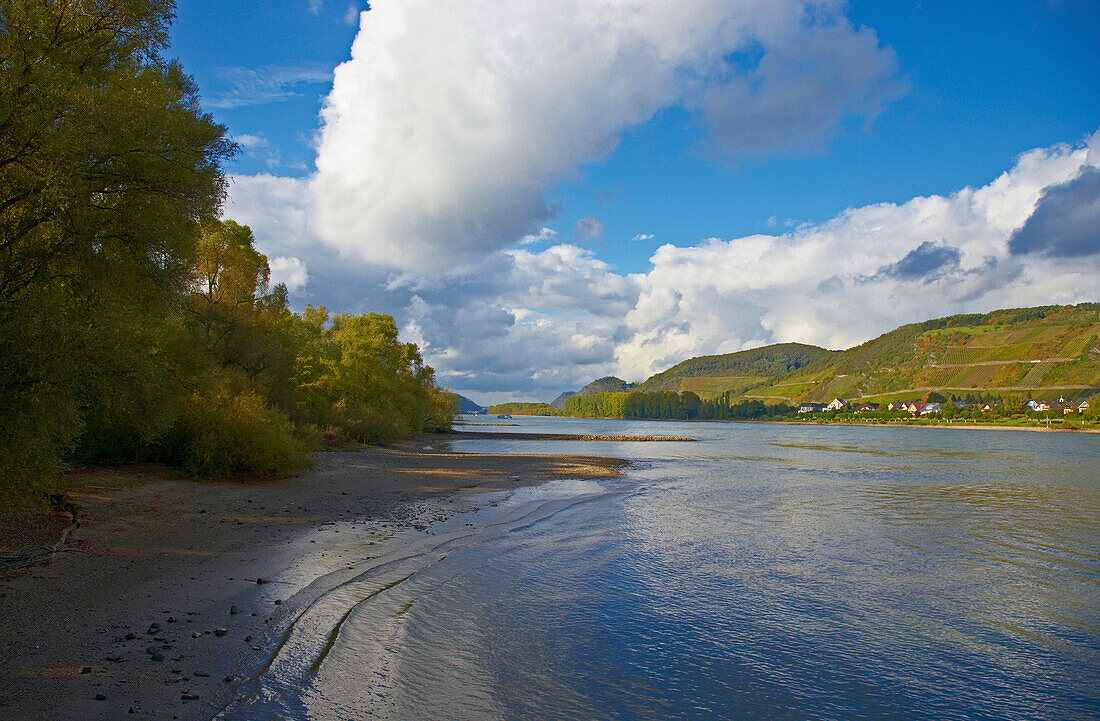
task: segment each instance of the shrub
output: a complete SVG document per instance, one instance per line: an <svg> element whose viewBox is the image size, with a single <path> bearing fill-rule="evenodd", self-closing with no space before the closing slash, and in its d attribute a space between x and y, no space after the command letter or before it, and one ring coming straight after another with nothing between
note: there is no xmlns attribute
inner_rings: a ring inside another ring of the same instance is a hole
<svg viewBox="0 0 1100 721"><path fill-rule="evenodd" d="M184 412L175 440L177 461L189 473L196 476L211 477L242 473L275 476L289 474L308 465L310 450L316 446L317 439L296 436L290 422L282 412L267 405L255 391L234 388L232 383L223 382L213 389L194 394Z"/></svg>

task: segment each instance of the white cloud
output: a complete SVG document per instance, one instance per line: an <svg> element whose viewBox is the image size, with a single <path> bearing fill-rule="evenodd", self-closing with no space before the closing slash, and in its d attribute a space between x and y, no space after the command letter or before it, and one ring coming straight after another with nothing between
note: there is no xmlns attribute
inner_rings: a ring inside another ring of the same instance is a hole
<svg viewBox="0 0 1100 721"><path fill-rule="evenodd" d="M285 101L302 95L295 88L302 84L324 83L331 80L333 71L320 67L285 67L270 66L261 68L233 67L220 68L217 72L218 79L229 88L204 97L204 105L209 108L227 109Z"/></svg>
<svg viewBox="0 0 1100 721"><path fill-rule="evenodd" d="M308 0L308 9L310 14L315 15L319 14L323 6L323 0Z"/></svg>
<svg viewBox="0 0 1100 721"><path fill-rule="evenodd" d="M823 224L802 224L782 234L706 240L688 247L663 245L654 252L648 272L621 275L591 250L568 244L514 247L442 275L385 271L339 254L311 236L308 181L266 176L233 178L227 214L253 226L259 248L271 257L295 258L308 268L310 300L353 312L377 310L394 314L408 339L419 343L444 383L461 392L523 395L549 400L562 390L578 388L593 378L613 373L633 381L693 355L734 351L774 342L800 341L836 348L851 346L906 323L956 313L1100 298L1100 255L1069 258L1011 254L1008 240L1030 217L1044 191L1077 176L1090 151L1084 147L1059 146L1023 153L1011 169L983 187L966 187L954 193L848 209ZM295 287L298 299L307 289Z"/></svg>
<svg viewBox="0 0 1100 721"><path fill-rule="evenodd" d="M496 251L533 232L552 214L544 198L549 187L575 174L577 165L609 154L623 130L644 122L663 107L681 104L697 109L712 126L711 145L729 153L819 146L845 115L870 115L898 91L893 52L879 47L872 31L854 28L843 16L842 0L687 0L677 3L630 0L379 0L365 16L349 60L336 69L333 88L325 103L316 175L310 187L316 198L315 230L322 240L369 262L407 270L442 273Z"/></svg>
<svg viewBox="0 0 1100 721"><path fill-rule="evenodd" d="M524 246L542 243L554 242L558 238L558 233L553 229L546 227L542 227L538 232L526 235L518 241L518 245Z"/></svg>
<svg viewBox="0 0 1100 721"><path fill-rule="evenodd" d="M644 233L633 236L631 240L636 242L650 240L656 237L652 234L647 234Z"/></svg>
<svg viewBox="0 0 1100 721"><path fill-rule="evenodd" d="M360 16L360 10L358 4L353 2L349 4L345 12L344 19L344 23L349 26L354 26L359 22Z"/></svg>
<svg viewBox="0 0 1100 721"><path fill-rule="evenodd" d="M232 137L233 142L238 144L247 150L253 150L270 147L270 143L262 135L240 134Z"/></svg>
<svg viewBox="0 0 1100 721"><path fill-rule="evenodd" d="M727 352L771 342L800 341L836 348L848 347L908 322L957 313L1023 305L1079 301L1100 296L1100 264L1095 257L1073 263L1051 258L1020 260L1009 253L1008 239L1029 217L1043 189L1074 176L1085 159L1086 150L1059 147L1022 154L1014 168L984 187L963 189L949 196L917 197L901 205L885 203L850 209L824 224L804 226L781 236L757 235L725 241L714 238L692 247L661 246L652 257L652 270L637 278L641 288L638 304L626 315L632 338L615 349L619 368L627 377L643 377L685 357L702 353Z"/></svg>
<svg viewBox="0 0 1100 721"><path fill-rule="evenodd" d="M308 271L305 265L299 258L279 256L269 259L270 275L270 281L272 285L280 283L284 284L289 292L297 292L305 288L308 282Z"/></svg>

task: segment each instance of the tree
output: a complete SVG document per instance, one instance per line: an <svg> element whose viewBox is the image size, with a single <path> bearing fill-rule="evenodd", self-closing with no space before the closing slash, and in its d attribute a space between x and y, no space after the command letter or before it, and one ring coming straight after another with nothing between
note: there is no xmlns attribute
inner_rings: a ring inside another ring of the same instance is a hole
<svg viewBox="0 0 1100 721"><path fill-rule="evenodd" d="M170 0L0 0L0 398L0 457L0 502L48 485L64 451L77 439L88 408L110 415L130 398L135 384L157 383L162 373L142 343L167 321L170 308L183 294L198 223L217 212L225 187L220 165L234 150L223 129L200 111L195 86L178 65L162 60L172 8ZM138 333L110 332L126 328L144 330Z"/></svg>

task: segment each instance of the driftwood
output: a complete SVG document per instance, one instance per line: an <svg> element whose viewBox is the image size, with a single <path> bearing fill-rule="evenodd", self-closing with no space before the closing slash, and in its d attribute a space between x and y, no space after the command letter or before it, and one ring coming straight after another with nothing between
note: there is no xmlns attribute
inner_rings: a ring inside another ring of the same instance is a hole
<svg viewBox="0 0 1100 721"><path fill-rule="evenodd" d="M68 544L69 535L80 526L78 518L79 507L69 502L64 502L58 497L51 497L52 502L70 515L71 522L63 531L59 540L51 545L32 549L11 555L0 555L0 571L14 571L41 564L50 562L56 554L73 550Z"/></svg>

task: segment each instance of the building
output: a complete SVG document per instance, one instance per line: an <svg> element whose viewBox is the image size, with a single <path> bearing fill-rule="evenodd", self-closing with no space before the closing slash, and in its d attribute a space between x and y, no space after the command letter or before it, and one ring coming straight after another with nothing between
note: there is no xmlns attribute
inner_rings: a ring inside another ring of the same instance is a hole
<svg viewBox="0 0 1100 721"><path fill-rule="evenodd" d="M922 416L942 412L942 405L939 403L925 403L919 411L919 415Z"/></svg>
<svg viewBox="0 0 1100 721"><path fill-rule="evenodd" d="M840 410L848 406L847 402L843 400L838 398L833 398L835 399L826 406L826 410L835 411Z"/></svg>
<svg viewBox="0 0 1100 721"><path fill-rule="evenodd" d="M1078 414L1084 414L1089 408L1089 402L1087 399L1080 403L1076 406Z"/></svg>
<svg viewBox="0 0 1100 721"><path fill-rule="evenodd" d="M868 412L876 412L879 408L879 404L873 403L865 403L853 407L853 410L856 414Z"/></svg>
<svg viewBox="0 0 1100 721"><path fill-rule="evenodd" d="M808 402L800 404L798 411L799 414L814 413L821 412L824 410L825 406L819 403Z"/></svg>

